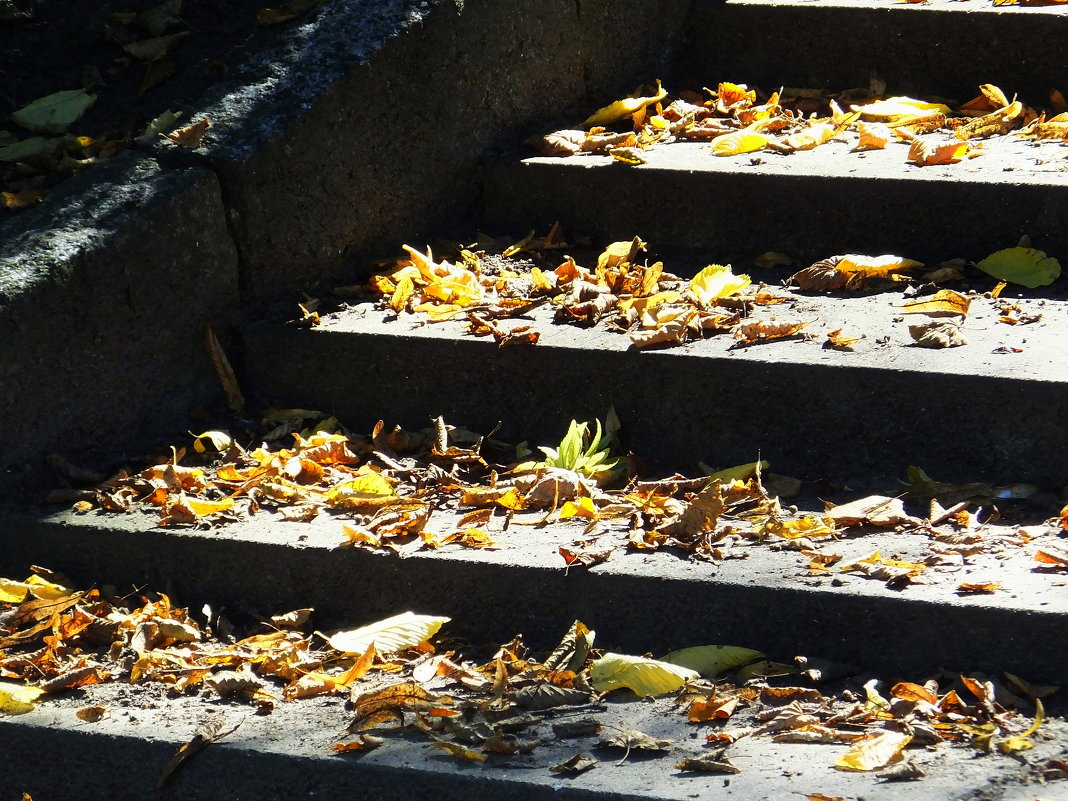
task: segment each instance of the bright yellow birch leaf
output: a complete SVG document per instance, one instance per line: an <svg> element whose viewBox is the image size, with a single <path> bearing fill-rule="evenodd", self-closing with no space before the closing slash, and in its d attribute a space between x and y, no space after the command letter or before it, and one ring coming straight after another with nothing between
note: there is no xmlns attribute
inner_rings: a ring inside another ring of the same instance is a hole
<svg viewBox="0 0 1068 801"><path fill-rule="evenodd" d="M858 742L845 754L836 760L835 767L841 770L852 771L870 771L877 770L899 760L903 749L912 739L912 735L891 731L884 731L869 739Z"/></svg>
<svg viewBox="0 0 1068 801"><path fill-rule="evenodd" d="M717 156L731 156L758 151L767 146L769 139L764 134L744 131L738 131L719 136L711 141L712 153Z"/></svg>
<svg viewBox="0 0 1068 801"><path fill-rule="evenodd" d="M25 601L30 589L29 584L4 578L0 578L0 603L19 604Z"/></svg>
<svg viewBox="0 0 1068 801"><path fill-rule="evenodd" d="M796 520L786 521L769 518L761 528L761 533L774 535L787 539L798 539L808 537L832 536L835 532L834 522L827 519L809 516Z"/></svg>
<svg viewBox="0 0 1068 801"><path fill-rule="evenodd" d="M0 681L0 715L15 715L27 713L33 710L37 698L44 694L40 688L8 681Z"/></svg>
<svg viewBox="0 0 1068 801"><path fill-rule="evenodd" d="M228 497L218 501L207 501L192 499L187 500L188 507L199 517L210 515L229 510L235 505L233 499Z"/></svg>
<svg viewBox="0 0 1068 801"><path fill-rule="evenodd" d="M1032 248L1014 247L997 251L976 264L979 269L999 279L1031 288L1049 285L1060 276L1061 269L1058 260L1052 257L1047 257L1045 252Z"/></svg>
<svg viewBox="0 0 1068 801"><path fill-rule="evenodd" d="M734 481L746 481L755 477L758 471L762 471L766 470L770 467L770 463L766 459L761 461L739 465L711 472L707 475L710 480L719 480L727 484Z"/></svg>
<svg viewBox="0 0 1068 801"><path fill-rule="evenodd" d="M577 502L573 501L566 501L561 508L560 515L560 519L565 519L573 517L579 517L592 520L596 520L600 517L598 511L594 505L592 499L588 497L581 497Z"/></svg>
<svg viewBox="0 0 1068 801"><path fill-rule="evenodd" d="M658 696L677 690L687 682L698 678L699 674L693 670L665 662L646 658L607 652L600 658L591 663L590 670L591 681L595 690L600 693L627 687L640 696Z"/></svg>
<svg viewBox="0 0 1068 801"><path fill-rule="evenodd" d="M614 102L598 110L588 117L583 124L587 128L597 126L609 125L641 110L647 106L660 101L667 97L667 91L663 89L661 82L657 79L657 92L654 96L625 98Z"/></svg>
<svg viewBox="0 0 1068 801"><path fill-rule="evenodd" d="M329 636L318 632L335 650L347 655L360 656L367 652L371 645L374 645L378 654L386 656L422 643L431 637L451 618L447 617L422 615L408 611L356 629L338 631Z"/></svg>
<svg viewBox="0 0 1068 801"><path fill-rule="evenodd" d="M206 431L196 436L193 443L194 450L200 454L207 453L209 444L215 452L221 453L227 450L232 445L232 439L228 433L223 431L211 430L213 431Z"/></svg>
<svg viewBox="0 0 1068 801"><path fill-rule="evenodd" d="M951 114L951 109L943 104L922 101L907 97L898 96L858 106L852 106L853 110L859 111L865 120L883 122L899 117L914 116L919 113L926 112L935 112L945 114Z"/></svg>
<svg viewBox="0 0 1068 801"><path fill-rule="evenodd" d="M409 298L414 291L414 283L410 277L403 277L397 284L390 297L389 304L390 308L399 313L403 310Z"/></svg>
<svg viewBox="0 0 1068 801"><path fill-rule="evenodd" d="M923 314L934 317L949 316L966 316L970 305L970 298L951 290L940 290L932 296L907 302L903 305L902 314Z"/></svg>
<svg viewBox="0 0 1068 801"><path fill-rule="evenodd" d="M736 294L750 285L752 281L748 275L734 275L730 265L712 264L700 271L689 283L686 294L702 306L707 306L717 299Z"/></svg>
<svg viewBox="0 0 1068 801"><path fill-rule="evenodd" d="M76 594L77 591L49 581L37 575L33 575L27 579L26 584L30 593L36 598L44 600L54 600L69 597Z"/></svg>

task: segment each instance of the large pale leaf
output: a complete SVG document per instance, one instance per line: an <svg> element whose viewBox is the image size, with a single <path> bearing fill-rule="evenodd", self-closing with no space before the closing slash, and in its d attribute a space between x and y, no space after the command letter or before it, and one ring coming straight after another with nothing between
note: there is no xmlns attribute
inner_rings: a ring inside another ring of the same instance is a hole
<svg viewBox="0 0 1068 801"><path fill-rule="evenodd" d="M837 759L835 765L838 769L850 771L870 771L879 769L900 759L902 750L912 739L912 735L891 731L884 731L869 739L858 742L848 752Z"/></svg>
<svg viewBox="0 0 1068 801"><path fill-rule="evenodd" d="M891 120L898 117L908 117L930 113L950 114L951 109L943 104L927 102L907 97L900 96L853 107L862 113L863 118L867 120L882 121Z"/></svg>
<svg viewBox="0 0 1068 801"><path fill-rule="evenodd" d="M94 104L96 97L83 89L62 91L40 98L11 114L11 119L21 126L37 133L50 134L62 134Z"/></svg>
<svg viewBox="0 0 1068 801"><path fill-rule="evenodd" d="M688 681L698 678L698 673L690 669L658 660L609 652L601 658L591 663L590 674L594 689L601 693L620 688L628 688L641 696L656 696L675 691Z"/></svg>
<svg viewBox="0 0 1068 801"><path fill-rule="evenodd" d="M1057 259L1046 256L1045 252L1032 248L1014 247L997 251L976 264L979 269L999 279L1031 288L1049 285L1060 276L1061 269Z"/></svg>
<svg viewBox="0 0 1068 801"><path fill-rule="evenodd" d="M704 678L713 678L725 672L754 662L764 657L763 653L749 648L721 645L708 645L687 648L674 651L662 657L661 661L696 671Z"/></svg>
<svg viewBox="0 0 1068 801"><path fill-rule="evenodd" d="M409 611L356 629L338 631L329 636L320 633L334 649L345 654L362 655L373 643L378 654L387 655L417 645L432 637L450 617L419 615Z"/></svg>

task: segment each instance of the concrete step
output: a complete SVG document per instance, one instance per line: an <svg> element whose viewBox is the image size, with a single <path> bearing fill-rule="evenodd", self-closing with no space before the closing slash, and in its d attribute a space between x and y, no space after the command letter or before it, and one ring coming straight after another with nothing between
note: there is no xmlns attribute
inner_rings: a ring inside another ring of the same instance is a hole
<svg viewBox="0 0 1068 801"><path fill-rule="evenodd" d="M418 430L437 414L458 425L485 432L501 422L501 439L553 445L566 433L567 421L600 419L613 404L624 426L625 445L657 471L694 474L699 461L719 468L765 457L776 472L811 480L822 479L894 487L908 465L919 465L940 480L1012 482L1031 481L1058 491L1068 477L1068 417L1060 400L1068 387L1068 378L1055 368L1068 326L1068 306L1062 301L1022 300L1044 316L1029 327L999 323L992 301L979 297L962 329L970 343L963 347L931 351L913 345L899 293L853 297L804 297L781 290L793 300L757 312L758 316L807 321L810 339L796 338L740 348L728 333L663 351L637 351L625 334L556 323L548 306L519 321L542 332L537 346L504 348L465 333L463 322L425 324L413 314L394 321L367 303L327 317L312 330L260 322L244 329L245 380L282 405L317 408L337 415L356 431L369 430L379 418ZM827 333L835 329L866 336L851 353L823 347Z"/></svg>
<svg viewBox="0 0 1068 801"><path fill-rule="evenodd" d="M379 731L385 745L364 755L335 755L331 746L349 739L342 731L352 718L338 698L312 699L279 705L270 716L255 716L246 704L184 696L168 698L134 686L129 697L116 697L110 685L95 685L15 718L0 718L0 736L5 741L0 777L11 799L24 793L51 801L185 799L192 801L251 801L269 798L307 799L354 796L376 800L433 798L443 801L498 801L567 799L577 801L604 799L671 801L710 796L736 801L783 799L809 794L874 801L955 801L996 798L1000 801L1063 800L1065 781L1037 784L1051 758L1062 759L1067 728L1062 720L1046 720L1033 748L1015 758L995 752L982 755L966 744L907 750L905 755L928 774L924 781L887 782L869 773L838 772L831 765L849 746L773 743L770 738L744 738L730 747L729 757L741 773L730 775L679 772L674 766L685 757L707 755L703 737L709 729L688 724L668 700L608 702L607 709L557 713L523 734L545 741L529 755L491 758L479 763L462 762L431 746L427 738ZM594 748L595 741L616 731L636 728L654 737L674 740L668 750L647 756ZM179 747L189 741L206 719L232 733L185 761L162 790L157 787L158 778ZM600 736L555 740L549 724L592 715L606 727ZM580 752L596 756L596 767L576 777L561 776L548 770ZM75 717L75 707L95 703L108 706L109 717L89 725Z"/></svg>
<svg viewBox="0 0 1068 801"><path fill-rule="evenodd" d="M1068 68L1052 43L1068 38L1068 16L1060 6L995 5L991 0L927 0L921 3L887 2L881 0L741 0L696 3L690 26L694 44L682 55L681 75L706 81L717 80L744 81L770 92L781 86L840 89L867 86L870 71L884 79L892 93L930 92L964 102L974 96L979 83L993 83L1031 103L1046 103L1050 89L1068 90Z"/></svg>
<svg viewBox="0 0 1068 801"><path fill-rule="evenodd" d="M498 542L498 550L469 551L451 547L399 557L342 547L341 520L323 517L306 524L283 523L266 512L250 521L212 530L163 530L146 514L6 518L9 545L0 556L0 575L23 575L25 563L45 557L82 587L94 582L168 591L175 603L198 609L204 602L237 618L314 605L316 628L350 627L407 609L451 616L448 635L487 645L508 641L519 631L533 650L550 649L576 617L596 629L598 646L628 653L655 653L702 642L754 646L781 662L800 655L874 667L822 688L826 696L859 686L871 675L889 683L980 671L996 677L1005 669L1038 683L1057 683L1068 618L1063 576L1036 574L1030 568L1030 546L980 556L957 573L932 569L927 583L890 591L880 582L842 573L839 580L807 576L805 557L756 545L718 565L684 560L671 553L624 553L619 530L605 529L590 548L618 546L610 560L586 569L565 570L556 549L581 537L582 525L521 526L522 514L505 530L500 516L484 527ZM386 739L384 747L356 759L332 754L353 714L337 695L280 703L268 716L255 715L247 703L201 694L174 695L149 682L130 686L120 680L50 697L30 713L1 719L0 783L14 792L57 801L85 799L312 797L354 791L381 799L446 798L619 798L679 800L707 793L741 801L784 798L797 792L883 801L983 799L1034 801L1036 785L1052 758L1063 760L1068 726L1052 716L1023 756L984 755L964 743L906 753L928 776L923 782L900 784L831 767L848 746L783 744L764 737L744 737L729 748L739 775L684 774L674 768L682 758L707 754L703 729L687 723L667 697L645 702L617 693L595 708L554 710L534 732L544 741L531 755L470 764L445 756L420 735L375 731ZM597 749L594 736L572 741L552 737L548 724L591 714L610 732L634 729L674 742L664 755L618 760L621 754ZM869 532L835 542L834 549L850 555L875 547L911 559L922 549L923 535ZM162 792L155 785L171 756L207 721L233 732L184 764ZM953 586L995 572L1004 590L983 598L957 596ZM602 760L597 769L571 779L548 770L581 751ZM74 714L88 704L105 707L105 719L88 725ZM1015 527L995 526L985 531L990 542L1015 537ZM456 514L441 510L431 524L447 530ZM1043 787L1041 799L1059 798L1060 784ZM729 729L750 723L745 711L730 721ZM1055 716L1064 712L1055 697L1048 708Z"/></svg>
<svg viewBox="0 0 1068 801"><path fill-rule="evenodd" d="M1041 570L1033 552L1058 543L1055 527L1036 524L1019 537L1020 522L991 524L980 530L983 550L961 562L930 566L913 584L890 586L856 572L809 573L809 558L796 550L779 550L776 541L722 543L722 561L689 559L684 552L627 550L626 521L606 522L593 534L583 535L584 522L562 521L531 527L545 512L518 513L509 524L501 513L482 527L497 545L491 549L402 547L401 555L343 546L345 517L325 514L307 523L287 523L271 512L212 530L157 528L158 513L76 515L65 513L4 518L10 541L0 559L0 576L22 576L28 564L44 564L69 575L79 585L107 584L165 590L178 605L270 614L311 605L320 629L352 626L409 610L451 616L450 632L475 643L504 642L521 631L532 648L551 648L575 618L597 629L600 647L627 653L659 653L699 644L718 643L751 647L787 663L799 654L876 669L884 676L898 676L954 670L1010 671L1039 683L1058 683L1068 622L1068 595L1064 571ZM822 549L842 556L841 566L875 552L918 563L932 556L937 545L923 530L902 531L850 528ZM560 547L608 556L595 566L567 568ZM440 506L431 516L428 531L454 532L459 513ZM960 583L1000 583L992 594L959 594Z"/></svg>
<svg viewBox="0 0 1068 801"><path fill-rule="evenodd" d="M641 236L658 247L697 250L711 261L747 268L754 257L767 251L785 252L805 264L838 253L894 253L930 263L961 257L977 261L1029 234L1037 246L1054 254L1068 253L1068 152L1058 141L1034 145L1015 138L987 142L982 156L955 164L920 167L907 163L907 146L893 144L883 150L852 154L844 141L786 155L764 152L732 157L715 157L706 143L675 142L642 152L648 163L630 167L601 154L566 157L519 156L496 163L488 175L485 193L486 222L503 230L545 229L555 221L605 241Z"/></svg>

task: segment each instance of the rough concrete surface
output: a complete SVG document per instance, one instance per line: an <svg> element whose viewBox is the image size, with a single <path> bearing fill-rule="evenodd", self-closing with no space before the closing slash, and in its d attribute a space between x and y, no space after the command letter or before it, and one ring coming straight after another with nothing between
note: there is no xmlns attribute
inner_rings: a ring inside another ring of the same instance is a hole
<svg viewBox="0 0 1068 801"><path fill-rule="evenodd" d="M677 0L652 7L640 2L579 4L571 0L544 0L504 6L492 0L382 3L356 0L326 6L316 21L303 27L285 54L272 54L246 69L247 87L211 98L197 114L219 122L203 154L187 154L161 144L159 158L209 164L221 177L243 266L243 289L252 298L289 296L322 280L335 280L351 269L353 255L371 252L443 225L474 209L480 192L477 164L488 147L513 140L537 121L556 118L562 108L586 105L588 95L629 90L634 75L667 68L677 35L650 36L650 31L678 32L689 3Z"/></svg>
<svg viewBox="0 0 1068 801"><path fill-rule="evenodd" d="M451 546L432 551L404 548L401 556L342 546L344 519L324 515L309 523L286 523L267 512L244 522L208 530L155 528L155 514L77 516L65 513L45 517L26 516L4 520L9 543L0 556L0 575L20 579L30 563L67 573L78 585L106 584L164 590L180 605L273 613L314 606L319 627L349 627L407 610L452 616L451 630L473 642L505 642L519 631L533 648L551 647L575 618L596 629L601 647L628 653L661 652L715 642L756 648L783 662L800 654L874 668L887 677L948 670L1011 671L1036 682L1058 683L1068 623L1068 596L1064 571L1044 572L1033 559L1034 550L1058 541L1052 526L1028 529L1037 538L1020 545L1011 523L983 527L984 551L956 564L930 567L918 582L897 590L853 572L810 575L805 555L765 544L720 543L725 559L716 563L690 559L681 552L628 552L624 524L608 524L585 536L581 522L531 526L543 514L519 515L508 528L500 515L484 526L498 547L478 551ZM927 534L870 530L850 531L823 549L843 556L842 566L876 551L909 562L931 558ZM565 568L560 546L596 553L610 550L610 559L589 569ZM444 533L456 530L457 512L439 508L430 519L429 530ZM961 582L1002 584L992 595L970 596L955 592Z"/></svg>
<svg viewBox="0 0 1068 801"><path fill-rule="evenodd" d="M1068 797L1065 781L1038 784L1037 774L1050 757L1062 758L1068 730L1062 720L1048 720L1035 738L1036 746L1017 759L996 753L981 755L965 745L910 749L905 754L928 774L919 782L886 782L872 774L836 771L832 764L848 745L777 744L766 738L743 738L730 747L728 756L741 771L735 775L684 773L674 767L684 757L709 755L703 740L710 727L689 725L667 698L641 702L616 692L602 708L542 712L545 721L523 733L543 741L530 755L507 757L492 756L483 763L462 762L431 746L425 737L378 731L385 745L364 755L334 755L331 746L350 738L342 731L352 717L338 697L282 703L268 716L254 716L250 705L201 697L165 697L154 687L96 685L42 704L36 711L14 718L0 718L0 736L5 744L0 780L12 800L24 792L49 801L184 799L199 801L353 797L375 801L403 798L443 801L548 801L555 798L583 801L681 800L710 797L741 801L780 801L812 793L871 801L995 801L1014 799L1061 801ZM234 732L188 760L162 790L156 788L157 779L170 758L206 719ZM654 737L674 740L667 750L650 756L594 747L600 736L635 728ZM604 734L564 740L553 737L550 724L592 715L604 724ZM592 770L575 777L560 777L548 769L578 753L592 754L600 761ZM107 717L89 725L74 717L76 707L94 703L107 707Z"/></svg>
<svg viewBox="0 0 1068 801"><path fill-rule="evenodd" d="M276 402L335 413L356 431L368 430L380 419L418 429L439 413L452 423L487 432L499 421L505 441L552 445L565 433L567 420L602 418L612 404L624 425L625 445L658 469L692 474L699 461L720 467L766 458L775 471L804 478L859 482L900 477L908 465L919 465L941 481L1033 481L1057 491L1068 481L1068 457L1061 446L1068 434L1059 348L1068 331L1068 311L1063 302L1032 300L1024 306L1044 313L1040 323L1013 327L999 323L990 301L979 298L962 329L970 344L954 349L926 350L911 344L900 292L856 298L793 297L793 302L769 307L759 316L809 321L810 336L739 348L728 333L665 351L635 351L624 334L552 323L548 307L532 315L542 338L535 347L497 349L496 344L464 334L461 321L426 325L414 314L392 321L368 303L343 312L311 330L265 324L244 329L247 376ZM837 328L852 336L867 335L852 353L823 348L827 332ZM994 353L998 347L1020 347L1020 353Z"/></svg>
<svg viewBox="0 0 1068 801"><path fill-rule="evenodd" d="M218 392L203 342L203 328L237 302L237 258L225 226L218 181L211 172L198 168L162 172L153 161L131 155L121 157L60 187L48 204L9 221L0 231L0 411L4 432L0 455L0 494L14 494L31 482L43 457L50 452L91 449L98 454L153 431L170 430L187 417L191 404Z"/></svg>
<svg viewBox="0 0 1068 801"><path fill-rule="evenodd" d="M645 151L646 164L628 168L608 156L532 157L500 162L486 182L486 212L504 230L515 227L544 229L558 220L571 229L609 240L641 236L656 246L705 250L712 261L745 265L765 251L785 252L805 263L841 253L897 253L930 263L961 257L978 260L996 250L1014 245L1022 235L1029 234L1037 246L1054 255L1068 254L1068 148L1056 141L1036 145L1008 137L983 144L984 155L955 164L921 167L906 163L907 147L901 144L862 154L848 152L851 145L843 140L789 155L757 153L733 157L714 157L706 143L675 142Z"/></svg>
<svg viewBox="0 0 1068 801"><path fill-rule="evenodd" d="M870 71L880 75L892 94L938 94L964 102L977 95L979 84L992 83L1032 104L1048 105L1050 89L1068 90L1068 71L1055 43L1068 37L1068 18L1060 7L997 6L989 0L927 0L921 3L885 2L881 0L729 0L725 2L697 2L691 24L695 45L684 50L682 73L711 85L715 81L734 81L757 85L769 92L783 86L841 89L868 86Z"/></svg>

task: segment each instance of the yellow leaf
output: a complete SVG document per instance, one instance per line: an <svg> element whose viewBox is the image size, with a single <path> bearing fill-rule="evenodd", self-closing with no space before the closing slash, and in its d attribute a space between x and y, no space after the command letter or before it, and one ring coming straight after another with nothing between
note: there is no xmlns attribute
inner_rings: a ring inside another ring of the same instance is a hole
<svg viewBox="0 0 1068 801"><path fill-rule="evenodd" d="M661 82L657 79L657 92L654 96L625 98L614 102L598 110L588 117L583 124L586 128L607 125L623 119L630 115L643 109L647 106L660 101L667 97L667 91L663 89Z"/></svg>
<svg viewBox="0 0 1068 801"><path fill-rule="evenodd" d="M947 114L951 113L951 109L943 104L927 102L905 97L894 97L870 103L860 106L853 106L853 110L859 110L865 120L881 122L891 120L897 117L909 117L924 112Z"/></svg>
<svg viewBox="0 0 1068 801"><path fill-rule="evenodd" d="M415 288L414 283L410 277L403 277L397 284L391 295L389 302L389 307L399 314L403 310Z"/></svg>
<svg viewBox="0 0 1068 801"><path fill-rule="evenodd" d="M798 132L785 137L782 143L795 150L807 150L812 149L831 140L836 135L837 131L834 125L827 123L816 123Z"/></svg>
<svg viewBox="0 0 1068 801"><path fill-rule="evenodd" d="M735 338L747 345L796 335L799 331L807 325L807 321L794 321L774 322L757 321L740 325L734 334Z"/></svg>
<svg viewBox="0 0 1068 801"><path fill-rule="evenodd" d="M232 439L228 433L223 431L211 430L213 431L206 431L201 434L196 436L193 443L194 450L198 453L203 454L207 452L209 443L216 452L221 453L227 450L232 445Z"/></svg>
<svg viewBox="0 0 1068 801"><path fill-rule="evenodd" d="M425 641L436 633L444 623L452 618L435 616L419 615L409 611L356 629L335 632L329 636L319 633L336 651L356 656L365 654L372 644L380 655L388 655L417 645Z"/></svg>
<svg viewBox="0 0 1068 801"><path fill-rule="evenodd" d="M864 151L885 148L893 138L892 128L880 123L859 123L856 128L859 135L858 143L853 147L852 151Z"/></svg>
<svg viewBox="0 0 1068 801"><path fill-rule="evenodd" d="M199 517L214 514L228 510L234 506L234 500L228 497L218 501L207 501L192 499L187 500L188 507Z"/></svg>
<svg viewBox="0 0 1068 801"><path fill-rule="evenodd" d="M762 134L743 131L738 131L719 136L711 141L711 148L714 155L719 156L732 156L762 150L768 143L768 137Z"/></svg>
<svg viewBox="0 0 1068 801"><path fill-rule="evenodd" d="M0 603L19 604L25 601L30 589L29 584L4 578L0 578Z"/></svg>
<svg viewBox="0 0 1068 801"><path fill-rule="evenodd" d="M798 539L806 537L814 537L831 536L836 532L832 521L812 516L807 516L798 520L786 521L769 518L761 528L762 533L775 535L788 539Z"/></svg>
<svg viewBox="0 0 1068 801"><path fill-rule="evenodd" d="M599 519L599 514L593 503L592 499L588 497L583 497L578 499L577 503L573 501L567 501L561 508L560 515L560 519L566 519L572 517L579 517L594 520Z"/></svg>
<svg viewBox="0 0 1068 801"><path fill-rule="evenodd" d="M15 715L22 714L32 711L35 701L44 693L40 688L8 681L0 681L0 715Z"/></svg>
<svg viewBox="0 0 1068 801"><path fill-rule="evenodd" d="M606 151L613 159L627 165L634 166L647 163L647 159L642 154L640 149L632 147L614 147Z"/></svg>
<svg viewBox="0 0 1068 801"><path fill-rule="evenodd" d="M458 743L447 741L436 740L431 744L435 747L445 751L451 755L465 761L478 762L486 761L486 755L480 752L465 747Z"/></svg>
<svg viewBox="0 0 1068 801"><path fill-rule="evenodd" d="M199 148L202 144L208 130L211 126L210 119L204 118L197 122L169 133L161 134L161 136L177 145L191 149Z"/></svg>
<svg viewBox="0 0 1068 801"><path fill-rule="evenodd" d="M590 676L594 689L600 693L621 688L628 688L640 696L656 696L675 691L686 683L699 677L697 671L653 659L609 652L590 664Z"/></svg>
<svg viewBox="0 0 1068 801"><path fill-rule="evenodd" d="M730 670L750 664L764 657L762 652L738 646L710 645L692 647L673 651L663 657L660 661L697 671L704 678L712 679Z"/></svg>
<svg viewBox="0 0 1068 801"><path fill-rule="evenodd" d="M1019 735L1006 738L997 742L997 747L1002 753L1009 754L1033 748L1034 744L1030 737L1037 731L1044 719L1044 708L1041 700L1035 698L1036 714L1032 724L1026 731Z"/></svg>
<svg viewBox="0 0 1068 801"><path fill-rule="evenodd" d="M719 480L728 484L733 481L746 481L755 477L758 471L762 471L766 470L770 467L770 463L766 460L762 460L758 462L749 463L719 470L708 474L708 478L712 480Z"/></svg>
<svg viewBox="0 0 1068 801"><path fill-rule="evenodd" d="M902 750L912 739L912 735L891 731L884 731L869 739L858 742L848 752L837 759L835 765L838 769L852 771L870 771L879 769L900 759Z"/></svg>
<svg viewBox="0 0 1068 801"><path fill-rule="evenodd" d="M65 587L47 580L38 575L33 575L28 578L26 584L30 593L36 598L46 600L54 600L69 597L76 594L76 590Z"/></svg>
<svg viewBox="0 0 1068 801"><path fill-rule="evenodd" d="M976 264L979 269L999 279L1031 288L1049 285L1060 276L1061 268L1057 259L1046 256L1045 252L1032 248L1014 247L997 251Z"/></svg>
<svg viewBox="0 0 1068 801"><path fill-rule="evenodd" d="M923 314L934 317L947 316L966 316L970 305L970 298L951 290L941 290L928 298L910 301L904 304L903 314Z"/></svg>
<svg viewBox="0 0 1068 801"><path fill-rule="evenodd" d="M717 299L736 294L750 285L752 281L748 275L734 275L729 265L712 264L700 271L690 282L687 289L687 295L695 300L702 306L707 306Z"/></svg>
<svg viewBox="0 0 1068 801"><path fill-rule="evenodd" d="M967 156L970 148L967 142L947 142L943 143L930 139L916 139L911 143L907 160L919 166L927 166L957 163Z"/></svg>

